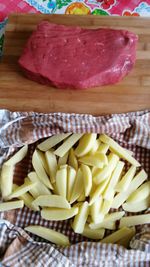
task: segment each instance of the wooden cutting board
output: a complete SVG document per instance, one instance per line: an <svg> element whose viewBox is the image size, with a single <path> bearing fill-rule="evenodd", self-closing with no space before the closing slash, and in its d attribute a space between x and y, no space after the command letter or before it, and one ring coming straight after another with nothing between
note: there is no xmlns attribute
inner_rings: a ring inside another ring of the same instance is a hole
<svg viewBox="0 0 150 267"><path fill-rule="evenodd" d="M28 14L14 14L9 17L9 22L7 27L3 60L0 65L0 108L6 108L15 111L27 111L50 112L63 112L90 113L96 115L126 112L150 108L150 24L150 18L117 17L83 16ZM107 86L80 91L78 90L63 90L41 85L27 79L23 76L17 63L19 57L25 44L27 39L38 23L43 20L47 20L54 23L69 25L77 25L90 28L103 27L111 27L117 29L125 29L130 30L139 35L139 39L136 64L132 72L121 82L112 86Z"/></svg>

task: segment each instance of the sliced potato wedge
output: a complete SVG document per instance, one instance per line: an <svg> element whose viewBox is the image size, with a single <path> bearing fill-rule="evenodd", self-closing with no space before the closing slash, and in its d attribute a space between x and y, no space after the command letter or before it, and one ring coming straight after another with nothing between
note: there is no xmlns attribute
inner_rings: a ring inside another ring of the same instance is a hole
<svg viewBox="0 0 150 267"><path fill-rule="evenodd" d="M68 164L77 171L78 167L78 162L74 152L74 150L72 147L69 152L68 160Z"/></svg>
<svg viewBox="0 0 150 267"><path fill-rule="evenodd" d="M79 196L77 200L78 202L82 202L86 200L85 193L83 191L80 196Z"/></svg>
<svg viewBox="0 0 150 267"><path fill-rule="evenodd" d="M12 193L13 179L14 167L13 165L9 165L3 164L1 171L0 183L0 187L2 196L2 198L6 200L8 196Z"/></svg>
<svg viewBox="0 0 150 267"><path fill-rule="evenodd" d="M67 167L63 168L62 168L56 172L56 188L59 195L64 197L65 199L67 196Z"/></svg>
<svg viewBox="0 0 150 267"><path fill-rule="evenodd" d="M110 177L109 177L106 179L98 185L94 187L96 188L95 189L92 193L91 191L90 198L89 206L90 205L92 205L100 195L102 195L104 191L107 186L108 183L110 179Z"/></svg>
<svg viewBox="0 0 150 267"><path fill-rule="evenodd" d="M104 199L109 200L110 198L110 196L114 195L114 189L121 175L123 168L125 164L124 162L120 161L118 161L116 166L112 174L108 184L103 194Z"/></svg>
<svg viewBox="0 0 150 267"><path fill-rule="evenodd" d="M135 166L131 166L124 176L123 176L121 180L117 185L115 189L118 193L119 192L126 191L128 188L136 172L136 168Z"/></svg>
<svg viewBox="0 0 150 267"><path fill-rule="evenodd" d="M148 196L150 199L150 181L149 181L147 182L146 182L143 184L136 190L131 194L127 200L128 204L130 201L130 203L135 202L133 203L137 202L139 203L139 201L141 201L147 198Z"/></svg>
<svg viewBox="0 0 150 267"><path fill-rule="evenodd" d="M121 239L127 237L125 236L132 232L133 231L129 229L131 228L124 227L122 228L117 231L113 233L101 240L102 243L115 243Z"/></svg>
<svg viewBox="0 0 150 267"><path fill-rule="evenodd" d="M101 228L102 229L92 229L87 225L89 224L85 224L84 231L83 230L82 235L91 239L93 239L98 240L103 238L105 233L105 229Z"/></svg>
<svg viewBox="0 0 150 267"><path fill-rule="evenodd" d="M94 175L93 179L96 185L97 184L98 184L103 181L111 175L114 170L116 166L118 161L119 161L119 157L116 155L112 153L110 153L110 155L108 157L108 165L103 168L102 170L98 170L96 174Z"/></svg>
<svg viewBox="0 0 150 267"><path fill-rule="evenodd" d="M5 164L10 165L14 165L21 161L27 154L28 150L28 145L23 146L19 151L18 151L8 160L5 162Z"/></svg>
<svg viewBox="0 0 150 267"><path fill-rule="evenodd" d="M103 221L100 221L100 223L92 223L89 225L91 229L98 229L103 227L104 228L105 228L105 224L106 224L110 222L114 222L121 219L124 215L126 213L123 211L119 211L121 212L114 212L109 214L105 216Z"/></svg>
<svg viewBox="0 0 150 267"><path fill-rule="evenodd" d="M112 208L118 209L128 198L132 192L133 192L147 179L147 175L145 171L143 170L141 170L133 179L131 183L130 184L129 189L127 191L121 192L115 196L115 197L112 204Z"/></svg>
<svg viewBox="0 0 150 267"><path fill-rule="evenodd" d="M102 206L102 202L103 200L101 196L99 196L96 200L90 207L90 211L91 217L93 222L96 223L99 218L101 206ZM102 219L102 221L104 217L103 215Z"/></svg>
<svg viewBox="0 0 150 267"><path fill-rule="evenodd" d="M119 227L120 228L127 226L127 227L139 225L146 224L150 224L150 214L141 214L143 215L130 216L121 218L120 222Z"/></svg>
<svg viewBox="0 0 150 267"><path fill-rule="evenodd" d="M84 164L87 165L95 167L100 168L100 169L103 168L104 164L105 166L107 162L107 156L105 154L96 152L95 154L91 154L80 158L78 160L79 162Z"/></svg>
<svg viewBox="0 0 150 267"><path fill-rule="evenodd" d="M35 187L36 185L36 183L33 183L29 181L26 181L24 184L16 188L7 198L8 200L9 198L9 200L13 198L17 198L26 193L31 189Z"/></svg>
<svg viewBox="0 0 150 267"><path fill-rule="evenodd" d="M83 184L83 178L81 169L78 169L74 184L71 196L70 201L71 204L75 202L80 196L82 193L84 189Z"/></svg>
<svg viewBox="0 0 150 267"><path fill-rule="evenodd" d="M88 202L85 201L79 208L79 212L78 213L75 217L73 222L72 227L75 233L83 233L86 221L88 216L89 210Z"/></svg>
<svg viewBox="0 0 150 267"><path fill-rule="evenodd" d="M66 220L73 217L78 213L78 209L80 208L76 207L72 207L71 209L67 209L51 208L43 208L41 211L41 217L44 219L48 220L57 221Z"/></svg>
<svg viewBox="0 0 150 267"><path fill-rule="evenodd" d="M111 138L108 136L104 134L100 135L100 140L104 143L108 144L109 146L112 150L114 152L120 157L126 160L133 165L137 167L141 166L140 165L140 163L127 152L127 151Z"/></svg>
<svg viewBox="0 0 150 267"><path fill-rule="evenodd" d="M149 208L150 206L150 198L148 195L148 197L144 199L137 202L138 201L134 202L130 202L132 203L128 202L124 203L122 206L125 211L132 212L138 212L143 211Z"/></svg>
<svg viewBox="0 0 150 267"><path fill-rule="evenodd" d="M93 145L91 150L89 152L90 154L94 154L98 149L101 143L99 139L96 139Z"/></svg>
<svg viewBox="0 0 150 267"><path fill-rule="evenodd" d="M24 201L22 200L16 200L18 201L13 201L0 203L0 212L7 211L20 208L23 208L24 204Z"/></svg>
<svg viewBox="0 0 150 267"><path fill-rule="evenodd" d="M46 173L44 168L42 164L39 156L36 150L35 150L32 157L32 164L38 176L42 183L50 189L53 189L53 187L47 174Z"/></svg>
<svg viewBox="0 0 150 267"><path fill-rule="evenodd" d="M92 188L92 176L91 169L86 165L82 164L81 167L81 169L83 176L84 190L86 198L88 195L89 197L90 192Z"/></svg>
<svg viewBox="0 0 150 267"><path fill-rule="evenodd" d="M102 153L105 154L108 152L109 146L109 145L101 143L97 151Z"/></svg>
<svg viewBox="0 0 150 267"><path fill-rule="evenodd" d="M70 133L65 133L67 134L61 133L63 134L57 134L52 136L45 140L41 143L38 145L38 149L40 149L40 150L45 152L50 149L54 147L54 146L58 144L65 139L70 135L72 134Z"/></svg>
<svg viewBox="0 0 150 267"><path fill-rule="evenodd" d="M42 195L40 196L33 201L33 203L35 206L48 207L61 208L66 209L70 209L71 207L67 200L63 197L58 195L44 195L42 196Z"/></svg>
<svg viewBox="0 0 150 267"><path fill-rule="evenodd" d="M69 151L62 157L59 157L58 162L58 166L65 165L66 164L68 159Z"/></svg>
<svg viewBox="0 0 150 267"><path fill-rule="evenodd" d="M61 246L68 246L70 243L68 237L64 235L63 234L51 229L44 227L36 225L33 225L25 227L25 230L36 235L45 239L51 242Z"/></svg>
<svg viewBox="0 0 150 267"><path fill-rule="evenodd" d="M28 173L28 178L32 183L36 183L35 187L29 190L29 191L34 198L36 198L41 195L51 195L51 191L42 183L36 173L37 172L32 172Z"/></svg>
<svg viewBox="0 0 150 267"><path fill-rule="evenodd" d="M37 151L38 155L45 170L48 175L49 175L49 170L48 165L46 161L45 155L42 151L38 150Z"/></svg>
<svg viewBox="0 0 150 267"><path fill-rule="evenodd" d="M78 157L82 157L86 155L92 148L93 147L96 140L97 134L91 133L87 134L86 134L82 136L76 149L75 150L75 155Z"/></svg>
<svg viewBox="0 0 150 267"><path fill-rule="evenodd" d="M135 234L136 232L134 227L130 228L131 231L130 232L128 231L129 232L125 234L127 235L116 242L118 245L121 245L125 247L126 248L130 247L129 246L129 244L131 240Z"/></svg>
<svg viewBox="0 0 150 267"><path fill-rule="evenodd" d="M96 224L92 222L89 224L89 227L94 230L95 228L95 230L98 229L104 229L102 228L110 230L115 230L116 228L116 222L114 221L106 221L105 223L105 219L100 223L98 223Z"/></svg>
<svg viewBox="0 0 150 267"><path fill-rule="evenodd" d="M76 172L75 169L69 166L68 165L67 172L67 200L70 201L71 196L73 189L76 176Z"/></svg>
<svg viewBox="0 0 150 267"><path fill-rule="evenodd" d="M57 162L56 155L51 151L49 150L45 152L46 161L48 166L48 173L50 177L50 179L52 184L55 183L55 180L57 168Z"/></svg>
<svg viewBox="0 0 150 267"><path fill-rule="evenodd" d="M58 157L63 157L72 147L83 135L84 134L73 134L69 137L67 138L69 139L65 140L65 142L63 144L54 151L55 155L60 156Z"/></svg>

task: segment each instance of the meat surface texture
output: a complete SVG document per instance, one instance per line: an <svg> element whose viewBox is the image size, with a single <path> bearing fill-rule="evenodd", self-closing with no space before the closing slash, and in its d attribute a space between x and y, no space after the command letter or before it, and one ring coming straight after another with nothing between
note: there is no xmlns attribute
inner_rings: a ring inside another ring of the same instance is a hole
<svg viewBox="0 0 150 267"><path fill-rule="evenodd" d="M19 60L19 63L23 71L28 78L43 84L48 84L60 88L66 88L81 89L113 84L118 82L131 71L136 59L136 46L138 38L134 33L124 30L116 30L103 28L97 29L83 29L79 27L75 27L52 24L46 21L42 21L38 26L36 31L34 31L29 39Z"/></svg>

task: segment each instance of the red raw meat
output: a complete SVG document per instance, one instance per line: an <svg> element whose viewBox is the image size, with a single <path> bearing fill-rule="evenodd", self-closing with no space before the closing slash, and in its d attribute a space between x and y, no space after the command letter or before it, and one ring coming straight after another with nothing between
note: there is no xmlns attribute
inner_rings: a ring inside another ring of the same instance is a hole
<svg viewBox="0 0 150 267"><path fill-rule="evenodd" d="M49 84L59 88L69 88L80 89L94 87L102 85L114 84L119 81L131 71L136 59L136 45L138 38L134 33L125 30L101 29L83 29L79 27L71 27L60 25L50 24L47 20L38 25L37 30L31 35L19 60L19 63L25 74L28 78L43 84Z"/></svg>

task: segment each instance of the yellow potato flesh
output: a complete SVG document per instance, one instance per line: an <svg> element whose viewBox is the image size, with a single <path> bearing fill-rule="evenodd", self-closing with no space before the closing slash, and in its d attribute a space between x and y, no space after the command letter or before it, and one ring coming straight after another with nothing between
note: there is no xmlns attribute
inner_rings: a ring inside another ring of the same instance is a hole
<svg viewBox="0 0 150 267"><path fill-rule="evenodd" d="M56 185L57 191L59 195L64 197L65 199L67 196L67 168L65 167L66 168L62 168L56 172Z"/></svg>
<svg viewBox="0 0 150 267"><path fill-rule="evenodd" d="M110 222L114 222L121 219L123 217L125 213L124 211L119 211L121 212L114 212L109 214L104 217L104 220L99 223L92 223L89 225L91 229L95 229L102 228L102 224L104 229L105 228L105 224L109 223Z"/></svg>
<svg viewBox="0 0 150 267"><path fill-rule="evenodd" d="M78 209L80 208L77 207L72 207L71 209L67 209L53 208L43 208L41 211L41 216L43 219L50 220L58 221L62 220L66 220L73 217L78 213Z"/></svg>
<svg viewBox="0 0 150 267"><path fill-rule="evenodd" d="M56 174L57 168L57 161L56 156L52 151L48 150L45 154L46 160L48 167L49 174L52 185L55 181Z"/></svg>
<svg viewBox="0 0 150 267"><path fill-rule="evenodd" d="M96 140L97 134L91 133L92 134L87 134L83 135L79 142L79 143L77 147L75 150L75 155L78 157L82 157L88 153L92 148L93 147Z"/></svg>
<svg viewBox="0 0 150 267"><path fill-rule="evenodd" d="M30 182L25 182L25 183L14 190L8 197L8 199L16 198L19 197L27 192L31 189L35 187L36 185L36 183L33 183L29 181Z"/></svg>
<svg viewBox="0 0 150 267"><path fill-rule="evenodd" d="M111 207L113 200L113 196L111 196L110 200L108 200L104 199L102 204L100 213L103 215L106 215L109 211Z"/></svg>
<svg viewBox="0 0 150 267"><path fill-rule="evenodd" d="M75 217L73 222L72 227L75 233L83 233L86 221L88 216L89 210L88 202L84 202L79 208L79 212L78 213Z"/></svg>
<svg viewBox="0 0 150 267"><path fill-rule="evenodd" d="M37 151L38 155L45 170L47 174L49 174L49 170L48 165L46 161L45 155L42 151L38 150Z"/></svg>
<svg viewBox="0 0 150 267"><path fill-rule="evenodd" d="M32 197L36 198L41 195L51 195L51 193L49 189L40 181L38 176L37 176L36 172L30 172L28 175L29 180L33 183L36 183L35 187L29 190L29 192L34 196Z"/></svg>
<svg viewBox="0 0 150 267"><path fill-rule="evenodd" d="M94 154L98 149L100 145L100 140L98 139L96 139L91 150L89 152L90 154Z"/></svg>
<svg viewBox="0 0 150 267"><path fill-rule="evenodd" d="M137 202L138 201L134 202L130 202L132 203L128 202L124 203L122 206L125 211L132 212L138 212L143 211L149 208L150 206L150 198L148 195L148 197L144 199Z"/></svg>
<svg viewBox="0 0 150 267"><path fill-rule="evenodd" d="M107 178L107 179L95 187L96 188L93 193L92 191L90 195L90 200L89 205L92 205L100 195L102 195L109 181L110 177Z"/></svg>
<svg viewBox="0 0 150 267"><path fill-rule="evenodd" d="M28 146L26 145L24 146L17 152L8 160L5 162L5 164L10 165L14 165L21 161L27 154L28 150Z"/></svg>
<svg viewBox="0 0 150 267"><path fill-rule="evenodd" d="M140 165L140 163L134 158L122 147L116 142L111 138L108 136L104 134L100 136L100 140L105 143L108 144L111 149L120 157L126 160L133 165L137 167L141 166Z"/></svg>
<svg viewBox="0 0 150 267"><path fill-rule="evenodd" d="M108 156L108 165L103 168L103 169L98 171L94 176L93 179L95 184L98 184L103 181L109 176L111 175L114 170L116 166L118 161L119 161L119 157L116 155L112 153Z"/></svg>
<svg viewBox="0 0 150 267"><path fill-rule="evenodd" d="M69 152L68 163L71 167L73 167L77 172L78 166L78 162L74 152L74 150L72 147Z"/></svg>
<svg viewBox="0 0 150 267"><path fill-rule="evenodd" d="M83 178L82 174L81 169L78 169L78 170L75 180L71 196L70 201L71 204L77 200L82 193L84 188L83 185Z"/></svg>
<svg viewBox="0 0 150 267"><path fill-rule="evenodd" d="M85 198L85 193L83 191L82 193L77 200L78 202L85 201L86 197Z"/></svg>
<svg viewBox="0 0 150 267"><path fill-rule="evenodd" d="M86 198L88 195L89 197L90 192L92 188L92 176L91 169L86 165L82 164L81 167L81 169L83 176L84 190Z"/></svg>
<svg viewBox="0 0 150 267"><path fill-rule="evenodd" d="M58 166L65 165L66 164L68 159L69 151L62 157L59 157L58 162Z"/></svg>
<svg viewBox="0 0 150 267"><path fill-rule="evenodd" d="M63 144L54 151L54 154L60 157L63 157L72 147L82 136L84 134L73 134L69 137L67 138L69 139L65 140L65 142Z"/></svg>
<svg viewBox="0 0 150 267"><path fill-rule="evenodd" d="M18 201L13 201L0 203L0 212L7 211L20 208L23 208L24 204L23 200L16 200Z"/></svg>
<svg viewBox="0 0 150 267"><path fill-rule="evenodd" d="M148 196L150 199L150 181L148 182L146 182L140 186L137 190L132 193L127 200L127 202L131 202L130 203L134 202L138 202L143 200L147 198Z"/></svg>
<svg viewBox="0 0 150 267"><path fill-rule="evenodd" d="M100 153L96 153L92 155L86 156L79 158L79 162L83 163L83 164L99 168L103 168L103 167L107 161L107 158L105 154Z"/></svg>
<svg viewBox="0 0 150 267"><path fill-rule="evenodd" d="M102 153L106 154L109 148L109 145L105 144L103 144L101 143L97 151Z"/></svg>
<svg viewBox="0 0 150 267"><path fill-rule="evenodd" d="M54 147L54 146L58 144L65 139L70 135L71 135L71 133L67 133L65 134L58 134L50 137L38 145L38 149L39 149L45 152L50 149Z"/></svg>
<svg viewBox="0 0 150 267"><path fill-rule="evenodd" d="M82 235L91 239L93 239L98 240L103 238L105 233L105 230L103 229L92 229L86 224L84 228L84 232L83 230Z"/></svg>
<svg viewBox="0 0 150 267"><path fill-rule="evenodd" d="M114 221L106 221L105 223L105 219L100 223L96 224L94 223L90 223L89 227L94 230L99 229L104 229L102 228L110 230L115 230L116 228L116 222Z"/></svg>
<svg viewBox="0 0 150 267"><path fill-rule="evenodd" d="M102 206L102 198L100 195L95 202L90 206L90 212L92 219L92 220L95 224L99 218L101 206ZM105 216L103 216L102 221L104 217Z"/></svg>
<svg viewBox="0 0 150 267"><path fill-rule="evenodd" d="M125 237L122 238L116 242L118 245L121 245L125 247L126 248L130 247L129 246L129 244L131 240L135 234L136 232L134 227L130 228L131 231L129 232L128 230L128 233L126 233Z"/></svg>
<svg viewBox="0 0 150 267"><path fill-rule="evenodd" d="M145 171L143 170L141 170L133 179L131 182L127 191L121 192L115 196L115 197L112 204L112 208L118 209L128 198L132 192L133 192L147 179L147 175Z"/></svg>
<svg viewBox="0 0 150 267"><path fill-rule="evenodd" d="M54 207L66 209L70 209L71 207L67 200L64 197L56 195L46 195L42 196L42 195L40 196L33 201L33 204L37 206L46 207Z"/></svg>
<svg viewBox="0 0 150 267"><path fill-rule="evenodd" d="M0 183L0 187L2 196L3 199L7 199L7 198L12 192L13 179L14 167L13 165L9 165L3 164L1 171Z"/></svg>
<svg viewBox="0 0 150 267"><path fill-rule="evenodd" d="M34 169L38 176L41 182L50 189L53 189L53 187L47 174L46 173L44 168L42 164L39 156L36 150L35 150L32 157L32 164L34 168Z"/></svg>
<svg viewBox="0 0 150 267"><path fill-rule="evenodd" d="M101 240L102 243L115 243L121 239L127 237L125 236L132 232L133 231L129 229L131 228L124 227L123 228L115 232Z"/></svg>
<svg viewBox="0 0 150 267"><path fill-rule="evenodd" d="M109 182L107 186L103 195L104 198L108 200L110 199L110 195L113 195L114 191L114 189L121 175L123 168L125 164L124 162L118 161L118 162L112 174Z"/></svg>
<svg viewBox="0 0 150 267"><path fill-rule="evenodd" d="M44 227L36 225L33 225L25 227L25 230L36 235L45 239L55 244L62 246L68 246L70 243L68 237L54 230Z"/></svg>
<svg viewBox="0 0 150 267"><path fill-rule="evenodd" d="M136 172L136 168L135 166L131 166L124 176L123 176L121 180L117 185L115 189L117 192L126 191L130 184Z"/></svg>
<svg viewBox="0 0 150 267"><path fill-rule="evenodd" d="M70 201L71 196L73 189L74 184L76 176L76 173L75 169L69 166L68 165L67 174L67 200Z"/></svg>
<svg viewBox="0 0 150 267"><path fill-rule="evenodd" d="M121 218L120 222L119 227L120 228L127 226L127 227L139 225L146 224L150 224L150 214L141 214L143 215L130 216Z"/></svg>

